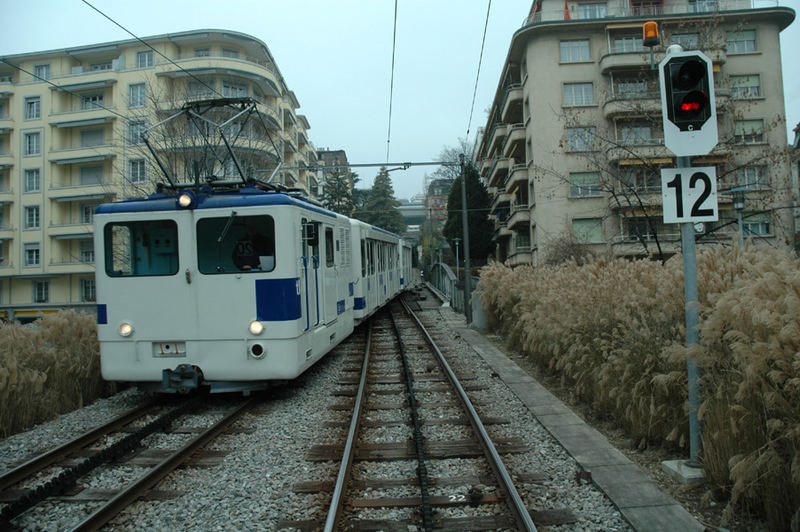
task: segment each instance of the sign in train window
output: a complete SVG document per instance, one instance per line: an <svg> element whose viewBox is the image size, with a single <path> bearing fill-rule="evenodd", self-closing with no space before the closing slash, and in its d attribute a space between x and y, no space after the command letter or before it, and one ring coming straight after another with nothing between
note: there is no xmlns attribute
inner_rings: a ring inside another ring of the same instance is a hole
<svg viewBox="0 0 800 532"><path fill-rule="evenodd" d="M275 269L275 230L273 217L265 215L245 216L238 215L234 212L225 217L203 218L197 222L197 247L199 271L204 274L269 272Z"/></svg>

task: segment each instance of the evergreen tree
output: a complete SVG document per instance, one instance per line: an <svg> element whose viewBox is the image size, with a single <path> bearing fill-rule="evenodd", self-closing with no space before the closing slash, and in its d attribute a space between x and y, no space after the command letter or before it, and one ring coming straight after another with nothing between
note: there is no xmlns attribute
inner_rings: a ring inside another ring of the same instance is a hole
<svg viewBox="0 0 800 532"><path fill-rule="evenodd" d="M464 172L466 176L467 214L469 228L470 254L471 259L481 260L485 259L493 253L495 244L492 239L494 231L494 227L488 216L491 205L491 198L486 188L480 178L478 170L470 160L464 164ZM463 241L461 180L463 176L459 176L453 183L448 199L448 216L442 233L455 250L454 237L462 238Z"/></svg>
<svg viewBox="0 0 800 532"><path fill-rule="evenodd" d="M354 209L353 196L353 183L355 180L355 174L337 168L327 175L323 189L323 193L321 199L324 206L330 210L347 216L351 215Z"/></svg>
<svg viewBox="0 0 800 532"><path fill-rule="evenodd" d="M400 234L404 231L406 226L401 213L396 208L399 204L395 198L393 188L389 174L385 167L382 167L373 184L366 199L363 209L356 209L355 217L376 226L395 233Z"/></svg>

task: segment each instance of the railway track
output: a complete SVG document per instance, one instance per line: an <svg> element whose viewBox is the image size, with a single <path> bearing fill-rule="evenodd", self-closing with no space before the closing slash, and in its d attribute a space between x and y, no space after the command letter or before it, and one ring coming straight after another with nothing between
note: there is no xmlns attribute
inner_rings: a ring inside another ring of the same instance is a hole
<svg viewBox="0 0 800 532"><path fill-rule="evenodd" d="M405 303L395 302L384 312L374 317L368 331L363 331L364 354L360 363L351 365L352 374L340 379L342 387L338 393L347 403L335 405L336 410L352 410L349 422L338 422L345 430L342 443L315 445L306 458L312 461L341 460L336 480L322 482L297 482L293 489L299 493L331 492L330 503L324 514L314 519L279 523L283 527L305 530L407 530L411 527L424 530L535 530L536 512L529 512L500 456L528 451L528 444L517 438L491 438L485 426L512 422L501 418L481 418L466 393L476 389L468 372L461 372L461 382L421 323ZM574 518L568 510L537 514L543 523L552 524L572 522ZM537 474L518 473L517 477L528 481Z"/></svg>
<svg viewBox="0 0 800 532"><path fill-rule="evenodd" d="M172 428L179 421L200 413L219 409L199 394L171 407L158 406L151 401L124 413L111 421L51 450L37 456L0 475L0 529L14 529L14 519L46 500L66 505L89 501L103 500L100 505L95 504L87 515L81 515L70 527L74 530L97 530L129 505L147 493L172 471L189 460L200 449L224 431L243 413L260 400L256 396L239 401L233 406L213 415L214 421L202 427ZM80 479L104 466L111 467L137 459L140 465L147 465L147 471L120 488L109 490L81 489L78 485ZM148 455L146 440L163 433L181 433L183 442L166 452L163 448Z"/></svg>

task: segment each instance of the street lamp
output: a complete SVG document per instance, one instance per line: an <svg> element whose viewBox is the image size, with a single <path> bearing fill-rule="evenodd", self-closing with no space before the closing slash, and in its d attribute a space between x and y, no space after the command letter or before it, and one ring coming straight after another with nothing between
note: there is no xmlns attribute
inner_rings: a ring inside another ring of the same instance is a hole
<svg viewBox="0 0 800 532"><path fill-rule="evenodd" d="M459 278L459 243L462 239L458 237L454 237L453 240L455 244L456 273L457 281Z"/></svg>

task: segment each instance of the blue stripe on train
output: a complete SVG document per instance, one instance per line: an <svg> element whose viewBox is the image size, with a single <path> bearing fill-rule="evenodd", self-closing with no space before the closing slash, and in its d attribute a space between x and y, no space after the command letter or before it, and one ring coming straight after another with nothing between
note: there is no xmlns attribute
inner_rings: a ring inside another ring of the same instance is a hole
<svg viewBox="0 0 800 532"><path fill-rule="evenodd" d="M356 297L354 300L354 309L356 310L360 310L365 309L366 305L365 298L361 297Z"/></svg>
<svg viewBox="0 0 800 532"><path fill-rule="evenodd" d="M107 318L107 308L106 304L97 304L97 325L104 325L108 323Z"/></svg>
<svg viewBox="0 0 800 532"><path fill-rule="evenodd" d="M299 284L299 278L289 278L285 279L260 279L255 282L257 320L262 321L288 321L300 319L302 312Z"/></svg>
<svg viewBox="0 0 800 532"><path fill-rule="evenodd" d="M341 300L337 301L337 315L341 314L345 312L345 300Z"/></svg>

